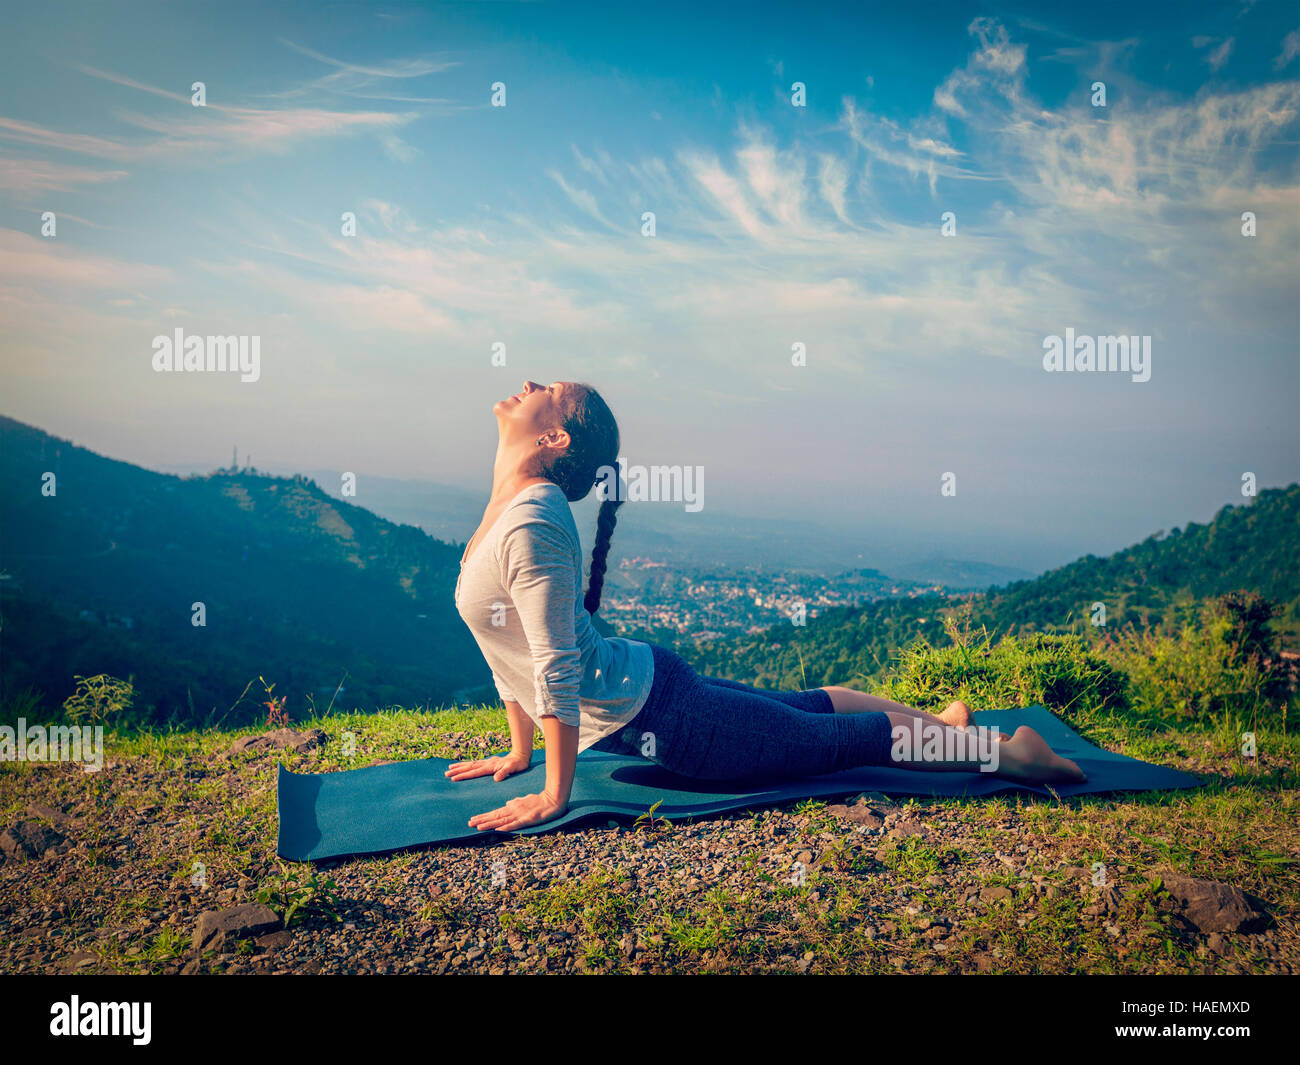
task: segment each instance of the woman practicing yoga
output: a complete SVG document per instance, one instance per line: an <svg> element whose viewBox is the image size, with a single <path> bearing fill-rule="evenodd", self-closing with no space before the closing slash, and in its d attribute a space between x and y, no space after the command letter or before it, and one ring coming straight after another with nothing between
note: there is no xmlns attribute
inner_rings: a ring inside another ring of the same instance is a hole
<svg viewBox="0 0 1300 1065"><path fill-rule="evenodd" d="M490 499L480 525L466 548L454 597L490 668L507 711L512 739L511 754L451 764L445 775L456 781L491 775L498 781L530 767L535 723L545 739L546 788L469 819L470 827L507 832L559 817L567 808L578 752L591 747L644 757L680 775L711 780L767 780L824 774L867 764L930 771L992 771L1000 777L1034 783L1073 783L1086 779L1075 763L1057 756L1035 731L1022 725L1010 739L973 727L970 709L959 701L937 716L841 686L790 692L763 692L744 684L700 676L675 651L642 642L602 636L594 627L619 500L608 497L601 503L586 595L582 596L580 541L569 503L584 499L619 456L619 433L614 417L600 395L588 385L562 381L545 386L528 381L521 392L494 405L499 432Z"/></svg>

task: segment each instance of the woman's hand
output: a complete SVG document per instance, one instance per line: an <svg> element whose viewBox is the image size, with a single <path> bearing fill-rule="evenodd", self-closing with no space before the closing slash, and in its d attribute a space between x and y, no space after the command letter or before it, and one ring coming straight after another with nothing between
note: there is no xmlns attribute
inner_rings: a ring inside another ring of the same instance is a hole
<svg viewBox="0 0 1300 1065"><path fill-rule="evenodd" d="M495 810L477 815L469 820L469 826L482 830L512 831L548 821L563 814L568 805L546 792L518 797L511 800L504 806Z"/></svg>
<svg viewBox="0 0 1300 1065"><path fill-rule="evenodd" d="M512 754L492 757L478 760L455 762L450 764L444 775L455 781L470 779L490 775L498 782L514 774L527 770L531 763L531 754Z"/></svg>

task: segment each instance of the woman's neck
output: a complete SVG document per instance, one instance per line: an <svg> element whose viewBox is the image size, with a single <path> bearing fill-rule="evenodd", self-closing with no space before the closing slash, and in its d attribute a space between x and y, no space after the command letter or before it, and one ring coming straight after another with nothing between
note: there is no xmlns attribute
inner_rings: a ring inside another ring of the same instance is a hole
<svg viewBox="0 0 1300 1065"><path fill-rule="evenodd" d="M493 468L493 478L489 505L507 502L526 488L532 484L545 482L550 480L537 472L530 454L521 454L518 450L507 448L503 443L499 445Z"/></svg>

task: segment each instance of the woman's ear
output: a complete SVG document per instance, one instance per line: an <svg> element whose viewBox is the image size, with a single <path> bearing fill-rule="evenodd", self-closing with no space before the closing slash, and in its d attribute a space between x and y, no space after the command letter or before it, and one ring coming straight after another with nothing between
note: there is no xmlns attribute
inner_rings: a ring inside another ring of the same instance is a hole
<svg viewBox="0 0 1300 1065"><path fill-rule="evenodd" d="M544 433L539 439L540 443L544 446L559 449L565 449L571 444L571 438L568 432L561 427Z"/></svg>

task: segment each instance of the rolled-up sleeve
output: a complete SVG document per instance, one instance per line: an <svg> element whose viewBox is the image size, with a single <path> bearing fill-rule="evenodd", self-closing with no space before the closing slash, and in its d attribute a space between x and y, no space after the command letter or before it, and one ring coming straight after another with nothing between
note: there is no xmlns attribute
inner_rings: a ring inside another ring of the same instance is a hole
<svg viewBox="0 0 1300 1065"><path fill-rule="evenodd" d="M565 725L580 726L579 692L581 677L581 655L577 645L574 622L579 575L575 564L574 546L567 532L549 521L526 520L504 534L501 554L503 583L515 607L529 646L533 666L536 716L555 716Z"/></svg>

